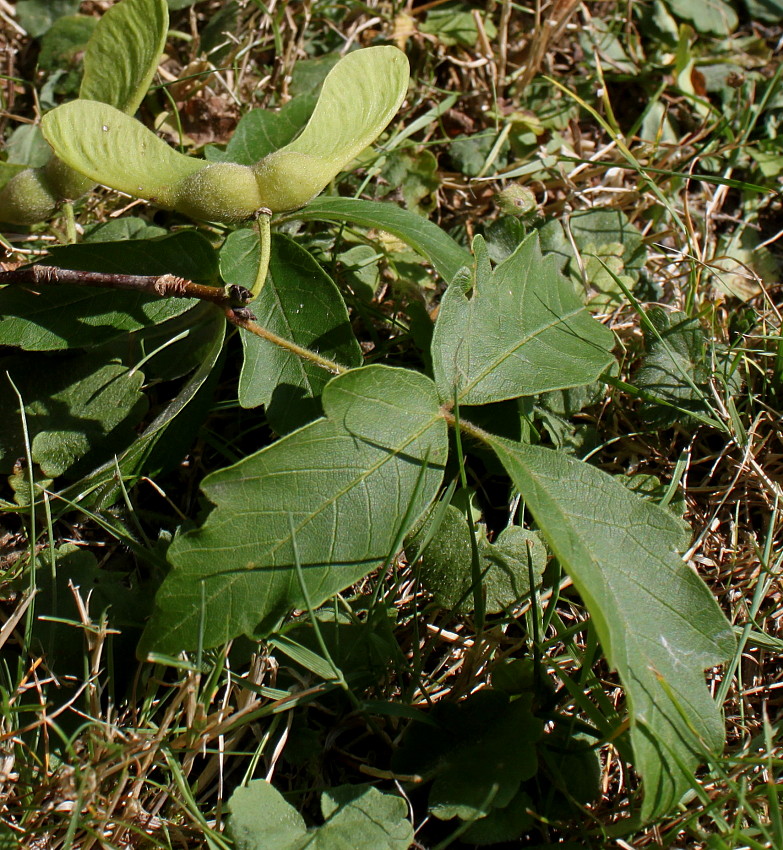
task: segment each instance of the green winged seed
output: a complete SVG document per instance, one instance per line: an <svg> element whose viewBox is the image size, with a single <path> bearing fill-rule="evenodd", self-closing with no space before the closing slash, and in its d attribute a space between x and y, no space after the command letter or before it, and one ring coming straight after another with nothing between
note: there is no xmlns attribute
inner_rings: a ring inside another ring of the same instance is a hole
<svg viewBox="0 0 783 850"><path fill-rule="evenodd" d="M44 117L42 125L44 136L60 158L72 168L109 187L200 219L233 222L250 218L262 207L277 213L305 205L382 132L398 110L407 91L409 76L407 57L395 47L385 46L359 50L341 59L327 77L312 116L297 139L251 166L228 163L207 164L174 151L145 126L105 105L78 100L57 108Z"/></svg>
<svg viewBox="0 0 783 850"><path fill-rule="evenodd" d="M148 89L157 67L159 58L164 48L168 27L168 7L165 0L121 0L102 16L86 48L84 59L84 73L79 95L82 102L99 101L129 114L135 113ZM75 199L91 189L99 178L91 178L81 169L74 169L54 155L43 168L27 169L14 176L0 191L0 221L20 225L29 225L49 219L62 201Z"/></svg>
<svg viewBox="0 0 783 850"><path fill-rule="evenodd" d="M343 58L327 76L313 114L300 135L294 141L263 159L253 166L263 192L267 195L267 206L274 211L297 208L305 204L318 194L341 170L378 137L397 112L407 92L409 69L407 57L395 47L386 46L359 50Z"/></svg>

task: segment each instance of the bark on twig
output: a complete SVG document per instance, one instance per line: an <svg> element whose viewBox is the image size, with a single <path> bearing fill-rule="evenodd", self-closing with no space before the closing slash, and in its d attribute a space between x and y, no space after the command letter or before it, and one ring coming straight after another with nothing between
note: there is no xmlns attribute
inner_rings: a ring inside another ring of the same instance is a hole
<svg viewBox="0 0 783 850"><path fill-rule="evenodd" d="M253 298L248 289L234 285L224 288L202 285L171 274L147 276L71 270L39 265L33 265L0 272L0 285L47 286L70 285L141 292L161 297L194 298L210 302L222 308L243 307Z"/></svg>

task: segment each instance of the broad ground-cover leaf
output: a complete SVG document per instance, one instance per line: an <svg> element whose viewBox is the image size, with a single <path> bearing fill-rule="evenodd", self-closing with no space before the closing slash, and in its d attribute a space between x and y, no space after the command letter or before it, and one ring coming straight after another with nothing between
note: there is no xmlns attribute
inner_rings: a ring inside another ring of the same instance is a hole
<svg viewBox="0 0 783 850"><path fill-rule="evenodd" d="M685 411L705 412L704 397L709 376L705 336L696 319L692 319L682 312L669 313L658 306L646 312L652 327L645 327L645 344L648 352L634 377L636 386L651 396ZM641 409L646 421L661 427L666 427L684 416L677 409L667 406L656 404L654 400L647 400Z"/></svg>
<svg viewBox="0 0 783 850"><path fill-rule="evenodd" d="M229 802L230 812L229 829L238 850L344 850L349 847L361 847L376 850L407 850L413 839L413 829L407 818L408 808L404 798L382 792L368 785L344 785L328 789L321 797L321 810L325 821L323 825L308 830L302 817L273 786L264 780L255 780L235 791Z"/></svg>
<svg viewBox="0 0 783 850"><path fill-rule="evenodd" d="M524 598L530 590L528 557L535 577L540 578L547 563L546 549L536 533L517 526L511 526L503 530L492 544L487 540L485 530L480 525L477 542L482 588L485 598L486 613L498 613ZM473 579L470 531L465 514L453 505L449 505L435 534L421 554L420 581L433 595L436 603L443 607L464 613L473 610ZM419 556L418 548L428 536L435 511L427 519L406 542L406 551L411 560Z"/></svg>
<svg viewBox="0 0 783 850"><path fill-rule="evenodd" d="M525 239L509 258L492 270L483 239L478 236L474 242L475 258L470 290L466 292L466 282L458 280L451 284L443 298L434 332L432 349L435 380L443 400L454 400L455 394L460 404L477 405L592 383L611 362L612 333L590 317L568 281L559 273L555 257L542 257L537 236L534 232Z"/></svg>
<svg viewBox="0 0 783 850"><path fill-rule="evenodd" d="M0 344L40 351L99 345L120 334L163 321L186 311L195 305L192 299L162 298L131 292L75 286L42 286L37 291L13 285L0 289ZM208 240L196 231L183 231L159 239L127 240L120 243L97 243L66 246L52 250L42 263L70 269L101 272L149 275L170 273L210 285L217 278L217 257Z"/></svg>
<svg viewBox="0 0 783 850"><path fill-rule="evenodd" d="M747 8L750 18L754 20L760 20L769 23L777 24L783 16L783 0L745 0L745 5Z"/></svg>
<svg viewBox="0 0 783 850"><path fill-rule="evenodd" d="M410 524L424 511L439 487L447 451L446 427L439 410L434 386L427 378L406 370L375 366L350 371L332 380L322 394L325 416L233 466L208 476L203 483L204 494L216 506L201 528L177 537L169 550L172 569L157 595L155 612L140 649L173 653L197 647L203 622L203 646L216 646L238 635L270 628L291 607L303 607L295 549L312 604L318 605L385 562L407 516Z"/></svg>
<svg viewBox="0 0 783 850"><path fill-rule="evenodd" d="M425 217L434 210L436 203L435 194L441 183L438 173L438 163L432 152L426 149L419 151L412 147L404 147L387 155L387 161L380 175L388 184L383 194L387 194L395 189L400 189L407 209Z"/></svg>
<svg viewBox="0 0 783 850"><path fill-rule="evenodd" d="M217 310L207 314L202 321L206 328L198 327L198 319L194 319L193 335L202 339L207 336L207 343L197 346L196 350L200 357L199 367L185 381L177 394L137 436L126 450L95 470L88 477L80 479L78 489L73 495L83 505L99 504L106 507L119 493L116 472L119 466L125 483L136 476L176 464L189 444L207 411L199 412L197 403L218 375L215 366L222 350L226 327L225 319Z"/></svg>
<svg viewBox="0 0 783 850"><path fill-rule="evenodd" d="M86 455L103 460L114 449L133 438L133 427L146 410L146 401L141 392L144 375L116 361L100 363L91 355L53 357L40 354L19 355L0 361L0 407L6 417L0 436L0 471L10 473L16 459L25 455L24 438L17 396L6 376L7 372L22 395L30 438L33 459L47 476L57 477Z"/></svg>
<svg viewBox="0 0 783 850"><path fill-rule="evenodd" d="M53 553L48 549L40 553L41 563L37 575L38 592L35 607L35 621L32 634L33 644L37 650L46 654L48 663L58 676L73 676L78 683L84 674L84 633L66 622L56 622L47 618L58 618L72 622L80 620L78 607L69 584L79 589L82 598L88 600L89 610L94 622L99 621L102 614L108 611L108 621L113 629L128 627L139 629L150 603L149 589L140 587L135 577L127 573L100 567L93 553L72 543L59 546ZM133 649L126 644L123 649L132 653Z"/></svg>
<svg viewBox="0 0 783 850"><path fill-rule="evenodd" d="M401 748L394 754L393 765L396 772L416 773L435 779L429 793L429 810L439 819L447 820L456 817L466 820L485 817L492 812L506 808L519 793L521 783L536 773L537 759L535 744L542 734L544 724L532 714L530 696L523 696L512 701L506 693L484 688L460 703L439 702L429 714L429 724L415 723L407 729Z"/></svg>
<svg viewBox="0 0 783 850"><path fill-rule="evenodd" d="M703 669L723 662L735 648L732 630L705 584L677 555L683 544L681 523L669 512L636 496L607 474L565 454L540 447L518 444L494 437L489 440L558 559L569 574L589 610L609 663L617 669L627 695L636 768L646 782L642 817L648 819L663 814L675 804L688 785L689 773L701 759L705 748L719 753L725 741L720 714L705 685Z"/></svg>
<svg viewBox="0 0 783 850"><path fill-rule="evenodd" d="M99 20L91 16L75 15L64 17L55 22L41 40L41 49L38 59L38 70L50 74L49 80L54 92L58 95L69 97L75 96L79 86L82 61L86 46L95 30ZM51 150L47 150L47 158L41 164L45 164L51 154Z"/></svg>
<svg viewBox="0 0 783 850"><path fill-rule="evenodd" d="M18 0L16 14L21 25L31 37L36 38L44 34L58 18L68 15L77 13L80 4L79 0Z"/></svg>
<svg viewBox="0 0 783 850"><path fill-rule="evenodd" d="M277 112L261 108L251 110L242 117L224 151L210 145L204 150L209 161L225 161L234 162L244 165L251 165L267 155L289 143L309 120L317 99L310 95L303 95L292 99Z"/></svg>
<svg viewBox="0 0 783 850"><path fill-rule="evenodd" d="M359 366L362 361L362 353L351 327L344 301L334 283L307 251L285 236L274 234L267 283L253 303L253 311L262 326L288 340L310 349L347 367ZM331 375L323 369L253 334L242 333L244 357L239 386L240 405L250 408L265 404L270 425L279 433L285 433L317 417L320 413L319 397ZM220 254L221 271L224 281L250 288L255 278L260 248L257 235L252 229L234 231L228 238Z"/></svg>
<svg viewBox="0 0 783 850"><path fill-rule="evenodd" d="M441 228L413 212L391 204L341 197L322 197L312 201L304 208L296 213L295 218L301 220L348 221L364 227L380 229L399 238L429 261L445 281L450 283L461 268L471 263L471 255Z"/></svg>
<svg viewBox="0 0 783 850"><path fill-rule="evenodd" d="M738 20L737 15L731 4L723 0L664 0L665 4L676 15L682 19L691 22L698 33L713 33L719 35L729 35L737 26Z"/></svg>

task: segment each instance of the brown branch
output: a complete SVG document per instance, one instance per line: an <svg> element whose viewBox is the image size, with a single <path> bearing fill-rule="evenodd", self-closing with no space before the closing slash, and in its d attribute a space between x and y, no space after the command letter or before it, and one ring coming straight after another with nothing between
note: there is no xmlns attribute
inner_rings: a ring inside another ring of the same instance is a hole
<svg viewBox="0 0 783 850"><path fill-rule="evenodd" d="M222 288L202 285L170 274L148 276L78 271L40 265L33 265L15 269L0 271L0 285L7 284L26 286L47 286L70 285L141 292L159 297L195 298L212 303L223 309L229 322L335 374L346 372L346 367L281 337L256 323L255 316L246 304L253 299L253 293L245 287L232 285Z"/></svg>
<svg viewBox="0 0 783 850"><path fill-rule="evenodd" d="M210 302L222 308L241 307L248 303L252 296L246 288L234 285L224 288L203 285L169 274L150 276L78 271L40 265L34 265L0 272L0 285L6 284L34 286L41 285L49 286L70 285L133 291L150 294L159 297L193 298Z"/></svg>

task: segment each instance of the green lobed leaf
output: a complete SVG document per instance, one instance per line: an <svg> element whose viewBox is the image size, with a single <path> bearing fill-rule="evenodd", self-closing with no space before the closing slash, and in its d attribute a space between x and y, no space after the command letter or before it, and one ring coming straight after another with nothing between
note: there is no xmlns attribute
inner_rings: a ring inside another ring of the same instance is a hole
<svg viewBox="0 0 783 850"><path fill-rule="evenodd" d="M386 794L369 785L342 785L326 790L321 799L321 808L325 823L318 830L317 848L338 850L347 846L373 847L379 850L407 850L413 840L413 829L408 819L408 805L402 797L392 794Z"/></svg>
<svg viewBox="0 0 783 850"><path fill-rule="evenodd" d="M404 147L388 153L386 163L381 172L381 176L389 185L384 190L384 195L396 188L401 191L406 208L424 217L433 212L436 203L435 194L440 186L437 161L432 152L426 149L418 151L411 147Z"/></svg>
<svg viewBox="0 0 783 850"><path fill-rule="evenodd" d="M13 164L6 161L0 161L0 190L15 176L22 171L26 170L26 166L23 164Z"/></svg>
<svg viewBox="0 0 783 850"><path fill-rule="evenodd" d="M632 276L635 283L639 270L643 267L647 257L646 247L640 232L629 220L626 214L621 210L586 210L573 213L569 218L568 224L573 238L579 248L584 251L589 245L597 249L597 253L603 253L604 246L621 245L623 266Z"/></svg>
<svg viewBox="0 0 783 850"><path fill-rule="evenodd" d="M520 791L504 808L494 809L485 817L477 820L463 834L464 840L479 846L491 846L513 841L535 826L535 819L529 812L536 809L532 799L525 791Z"/></svg>
<svg viewBox="0 0 783 850"><path fill-rule="evenodd" d="M674 15L693 24L694 29L700 33L712 33L718 35L728 35L736 29L738 22L737 13L726 0L664 0L665 4Z"/></svg>
<svg viewBox="0 0 783 850"><path fill-rule="evenodd" d="M617 670L627 695L635 763L646 784L641 814L645 821L668 812L689 785L690 772L703 757L705 747L716 753L723 749L724 733L720 713L704 683L703 669L723 662L734 652L733 632L705 584L681 559L676 551L682 542L681 524L671 513L635 495L607 474L561 452L491 437L487 440L496 452L563 568L568 572L587 607L609 663Z"/></svg>
<svg viewBox="0 0 783 850"><path fill-rule="evenodd" d="M345 304L335 284L308 252L287 237L276 234L272 238L272 247L267 283L253 303L253 311L262 326L286 339L349 367L362 365L362 353L351 327ZM244 356L239 385L239 399L241 406L249 408L264 405L270 423L277 433L286 433L320 415L319 396L331 376L326 370L250 333L242 333ZM245 229L230 234L220 253L221 272L225 282L250 288L255 278L260 250L256 231Z"/></svg>
<svg viewBox="0 0 783 850"><path fill-rule="evenodd" d="M238 850L292 850L302 846L302 842L308 832L303 817L283 797L272 785L264 780L254 780L236 789L229 800L230 817L228 823L228 830L233 839Z"/></svg>
<svg viewBox="0 0 783 850"><path fill-rule="evenodd" d="M408 59L403 52L392 46L378 46L355 51L343 57L327 75L311 118L298 137L287 145L259 161L254 167L263 198L268 200L267 206L274 212L298 208L320 193L329 182L380 135L399 109L407 92L409 77Z"/></svg>
<svg viewBox="0 0 783 850"><path fill-rule="evenodd" d="M84 227L84 236L82 241L86 243L111 242L118 242L129 240L151 239L167 235L167 230L142 218L129 215ZM121 250L120 245L117 250Z"/></svg>
<svg viewBox="0 0 783 850"><path fill-rule="evenodd" d="M9 137L5 146L8 164L19 164L36 168L45 164L49 159L51 152L41 134L40 128L31 124L18 126Z"/></svg>
<svg viewBox="0 0 783 850"><path fill-rule="evenodd" d="M69 15L57 20L41 40L41 49L38 59L38 69L49 74L59 73L55 87L57 94L73 97L78 89L81 67L88 43L97 30L99 20L94 17L82 15Z"/></svg>
<svg viewBox="0 0 783 850"><path fill-rule="evenodd" d="M172 569L158 593L155 611L139 651L155 650L171 654L198 647L201 633L202 646L216 646L240 634L269 629L289 608L304 606L297 573L292 536L312 604L316 606L386 562L406 516L411 524L429 504L440 485L447 449L446 427L438 408L434 386L426 377L403 369L375 366L353 370L333 379L322 393L325 416L232 466L207 476L203 484L204 495L216 506L200 529L177 536L169 551Z"/></svg>
<svg viewBox="0 0 783 850"><path fill-rule="evenodd" d="M164 49L168 30L168 10L165 0L121 0L103 14L85 52L84 59L84 72L79 95L81 99L104 102L130 115L136 112L151 83Z"/></svg>
<svg viewBox="0 0 783 850"><path fill-rule="evenodd" d="M236 790L229 801L230 815L228 828L238 850L344 850L349 847L364 847L376 850L407 850L413 839L413 829L407 818L408 807L404 799L395 795L385 794L368 785L344 785L328 789L321 796L321 808L325 824L308 830L302 817L273 786L264 780L255 780Z"/></svg>
<svg viewBox="0 0 783 850"><path fill-rule="evenodd" d="M369 228L376 228L392 234L403 241L430 262L437 272L449 284L461 269L471 264L471 255L441 228L417 214L392 204L340 197L322 197L312 201L304 208L295 213L296 220L313 220L346 221Z"/></svg>
<svg viewBox="0 0 783 850"><path fill-rule="evenodd" d="M474 8L470 4L459 2L450 2L443 6L432 8L428 11L426 19L419 27L420 31L436 36L438 41L447 46L461 45L467 47L473 47L479 39L479 27L476 21ZM481 25L486 37L493 38L496 34L496 30L491 18L482 16Z"/></svg>
<svg viewBox="0 0 783 850"><path fill-rule="evenodd" d="M295 63L291 76L290 91L293 96L308 95L316 96L320 93L327 75L341 59L340 53L331 52L311 59L301 59Z"/></svg>
<svg viewBox="0 0 783 850"><path fill-rule="evenodd" d="M474 242L475 257L470 293L459 280L450 286L443 298L434 331L432 349L434 375L442 400L452 400L456 397L460 404L479 405L592 383L614 359L610 353L613 337L610 331L592 319L576 295L569 281L557 270L557 259L541 256L537 234L531 233L508 259L492 269L483 239L477 236Z"/></svg>
<svg viewBox="0 0 783 850"><path fill-rule="evenodd" d="M37 291L10 285L0 289L0 344L41 351L99 345L121 334L164 321L193 307L193 299L162 298L138 293L76 286L42 287ZM53 249L43 263L71 269L115 273L150 275L170 273L208 284L217 279L217 257L208 240L197 231L181 231L163 238L73 245Z"/></svg>
<svg viewBox="0 0 783 850"><path fill-rule="evenodd" d="M37 651L46 655L48 663L59 677L70 677L79 682L84 675L84 635L80 630L66 623L53 621L46 618L59 618L79 623L80 613L72 588L78 588L83 599L89 598L90 616L97 622L105 614L110 628L126 631L139 628L150 602L149 588L141 585L136 576L123 571L99 566L93 553L72 543L65 543L53 551L47 548L40 552L40 567L37 572L36 617L32 632L32 642ZM115 652L120 648L116 642L123 641L121 649L132 653L132 647L126 645L135 638L122 637L118 634L113 636ZM61 694L54 699L63 699Z"/></svg>
<svg viewBox="0 0 783 850"><path fill-rule="evenodd" d="M759 20L773 24L778 24L783 16L783 0L745 0L745 4L749 15L752 20Z"/></svg>
<svg viewBox="0 0 783 850"><path fill-rule="evenodd" d="M186 156L178 152L134 118L107 104L85 100L76 100L56 108L43 117L41 126L45 137L59 158L68 166L95 181L132 196L146 199L164 207L175 207L179 183L205 166L204 161Z"/></svg>

